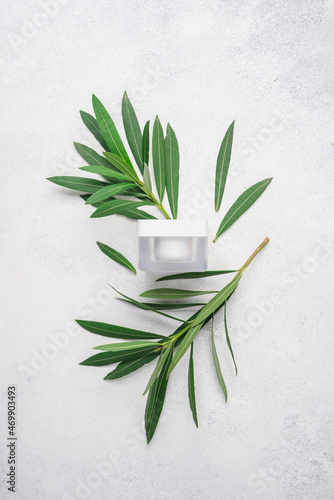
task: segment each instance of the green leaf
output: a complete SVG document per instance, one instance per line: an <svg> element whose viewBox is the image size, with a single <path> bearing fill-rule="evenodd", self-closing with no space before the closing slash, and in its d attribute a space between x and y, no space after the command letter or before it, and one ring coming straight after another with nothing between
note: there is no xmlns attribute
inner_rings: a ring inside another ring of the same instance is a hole
<svg viewBox="0 0 334 500"><path fill-rule="evenodd" d="M83 194L85 195L80 195L81 198L86 202L91 195L92 194ZM102 205L106 202L102 202L100 203L96 203L90 205L97 208ZM110 201L116 198L111 198L106 201Z"/></svg>
<svg viewBox="0 0 334 500"><path fill-rule="evenodd" d="M142 304L146 305L156 310L169 310L186 308L203 306L206 304L204 303L149 303L143 302Z"/></svg>
<svg viewBox="0 0 334 500"><path fill-rule="evenodd" d="M86 112L82 111L80 111L81 118L88 129L94 136L101 145L106 151L110 151L107 145L99 128L97 121L93 116Z"/></svg>
<svg viewBox="0 0 334 500"><path fill-rule="evenodd" d="M225 397L225 402L227 402L227 391L223 376L221 370L219 361L215 345L214 336L214 318L212 318L212 350L215 368L219 382L223 390Z"/></svg>
<svg viewBox="0 0 334 500"><path fill-rule="evenodd" d="M144 211L135 209L131 209L119 215L125 216L131 219L137 220L146 219L150 219L148 220L154 219L156 220L157 218L150 214Z"/></svg>
<svg viewBox="0 0 334 500"><path fill-rule="evenodd" d="M129 374L135 371L140 368L144 365L154 360L158 355L158 353L150 353L152 354L145 355L133 360L125 361L121 362L113 371L107 374L104 378L106 380L112 380L120 378Z"/></svg>
<svg viewBox="0 0 334 500"><path fill-rule="evenodd" d="M126 92L124 92L122 103L122 115L125 132L130 148L141 173L143 173L143 164L142 143L143 139L140 126L136 115L133 107Z"/></svg>
<svg viewBox="0 0 334 500"><path fill-rule="evenodd" d="M127 183L128 182L132 182L132 186L126 190L122 196L130 196L135 197L138 199L147 199L147 194L143 192L143 191L138 185L134 183L132 179L128 179ZM149 204L153 202L150 200L146 200L150 202Z"/></svg>
<svg viewBox="0 0 334 500"><path fill-rule="evenodd" d="M153 436L157 426L163 406L165 398L167 387L168 382L167 373L172 357L172 351L170 351L169 356L161 370L159 377L155 381L149 392L146 405L145 416L145 426L147 441L148 444Z"/></svg>
<svg viewBox="0 0 334 500"><path fill-rule="evenodd" d="M142 147L142 151L143 163L145 163L149 166L149 148L150 144L149 133L149 129L150 121L147 121L145 125L143 130Z"/></svg>
<svg viewBox="0 0 334 500"><path fill-rule="evenodd" d="M91 216L91 218L103 217L115 214L120 214L125 212L130 209L137 208L137 207L145 205L145 202L140 202L128 200L116 199L118 200L112 200L105 203L96 209Z"/></svg>
<svg viewBox="0 0 334 500"><path fill-rule="evenodd" d="M145 304L137 301L127 296L120 292L110 285L113 290L124 298L135 307L146 310L148 310L152 311L156 313L177 321L184 322L184 320L175 317L164 313L160 311L156 310Z"/></svg>
<svg viewBox="0 0 334 500"><path fill-rule="evenodd" d="M236 275L232 280L205 305L193 322L193 326L197 325L201 323L205 320L219 308L232 293L237 286L241 278L241 275Z"/></svg>
<svg viewBox="0 0 334 500"><path fill-rule="evenodd" d="M234 203L228 211L221 223L218 230L216 235L214 241L225 231L247 210L260 196L265 190L268 186L272 180L272 178L268 178L255 184L246 190Z"/></svg>
<svg viewBox="0 0 334 500"><path fill-rule="evenodd" d="M128 340L149 339L158 339L165 338L165 336L154 333L148 332L141 330L137 330L107 323L93 321L83 320L75 320L78 324L89 332L107 337L114 338L124 339Z"/></svg>
<svg viewBox="0 0 334 500"><path fill-rule="evenodd" d="M150 194L152 191L152 186L151 179L148 167L149 166L145 163L144 165L143 180L145 187Z"/></svg>
<svg viewBox="0 0 334 500"><path fill-rule="evenodd" d="M149 390L150 389L157 378L162 368L169 358L170 352L174 349L174 345L172 341L169 341L169 342L165 347L161 353L160 357L153 372L152 372L151 376L143 393L144 396Z"/></svg>
<svg viewBox="0 0 334 500"><path fill-rule="evenodd" d="M162 201L164 196L166 181L166 167L165 148L165 144L163 130L160 121L157 115L153 126L152 147L152 154L154 171L155 181L160 201Z"/></svg>
<svg viewBox="0 0 334 500"><path fill-rule="evenodd" d="M215 293L218 293L218 291L198 291L188 290L169 288L159 288L155 289L152 289L144 292L139 296L147 298L166 299L178 299L196 296Z"/></svg>
<svg viewBox="0 0 334 500"><path fill-rule="evenodd" d="M224 307L224 320L225 330L226 340L230 353L232 357L236 372L236 376L237 375L237 371L238 372L236 363L232 347L229 336L227 324L227 318L226 316L227 304L225 300Z"/></svg>
<svg viewBox="0 0 334 500"><path fill-rule="evenodd" d="M224 274L238 272L235 270L217 270L219 271L215 271L193 272L189 272L181 273L170 275L165 276L157 279L156 282L171 280L186 279L196 279L214 276Z"/></svg>
<svg viewBox="0 0 334 500"><path fill-rule="evenodd" d="M196 406L195 390L194 375L193 349L193 342L191 345L190 357L189 359L188 380L188 392L189 402L193 417L196 427L198 427L197 411Z"/></svg>
<svg viewBox="0 0 334 500"><path fill-rule="evenodd" d="M156 206L154 202L145 194L142 192L140 192L140 188L136 189L137 188L131 188L133 189L129 189L124 196L130 196L134 197L143 202L144 202L144 205L154 207Z"/></svg>
<svg viewBox="0 0 334 500"><path fill-rule="evenodd" d="M234 125L234 120L226 132L226 133L222 142L218 156L217 161L216 169L215 186L215 209L217 213L219 209L221 204L221 203L225 187L230 162L233 139Z"/></svg>
<svg viewBox="0 0 334 500"><path fill-rule="evenodd" d="M116 262L127 268L136 274L136 270L134 266L120 253L116 251L116 250L105 244L97 241L98 242L96 242L102 252L110 258Z"/></svg>
<svg viewBox="0 0 334 500"><path fill-rule="evenodd" d="M57 176L51 177L46 179L58 185L71 189L90 193L94 193L104 187L110 186L105 182L99 180L87 178L68 176Z"/></svg>
<svg viewBox="0 0 334 500"><path fill-rule="evenodd" d="M99 190L87 199L86 204L90 204L97 203L104 201L111 197L115 196L115 195L124 193L133 186L133 183L118 183L116 184L107 186Z"/></svg>
<svg viewBox="0 0 334 500"><path fill-rule="evenodd" d="M132 179L137 183L139 184L140 182L138 177L135 171L131 165L130 165L125 161L123 159L112 153L104 152L104 156L106 157L108 161L122 173L128 177Z"/></svg>
<svg viewBox="0 0 334 500"><path fill-rule="evenodd" d="M178 363L194 340L203 325L203 323L201 323L195 326L191 326L183 338L177 350L169 367L168 374L168 376Z"/></svg>
<svg viewBox="0 0 334 500"><path fill-rule="evenodd" d="M83 365L92 366L104 366L110 364L128 360L135 359L141 357L145 354L151 353L157 348L153 347L146 347L142 349L132 349L128 351L120 352L111 352L107 351L105 352L101 352L88 358L79 364Z"/></svg>
<svg viewBox="0 0 334 500"><path fill-rule="evenodd" d="M135 349L140 349L154 346L158 347L163 344L157 342L145 341L135 341L133 342L126 342L116 343L101 345L94 347L94 349L103 351L114 352L118 353L131 351Z"/></svg>
<svg viewBox="0 0 334 500"><path fill-rule="evenodd" d="M124 216L128 218L133 220L144 219L157 219L153 216L143 211L136 209L130 209L117 215L122 216ZM110 198L105 201L106 202L94 203L90 205L93 206L97 208L101 206L105 203L116 199L117 198L111 197ZM90 194L79 195L85 201L87 201L90 196Z"/></svg>
<svg viewBox="0 0 334 500"><path fill-rule="evenodd" d="M121 139L114 123L112 119L102 104L94 94L92 99L94 112L98 123L99 128L111 152L120 157L129 165L131 166L131 162Z"/></svg>
<svg viewBox="0 0 334 500"><path fill-rule="evenodd" d="M111 170L111 168L108 168L96 165L90 165L88 166L80 167L80 171L81 170L96 174L101 175L115 182L123 181L127 181L131 180L129 177L115 170Z"/></svg>
<svg viewBox="0 0 334 500"><path fill-rule="evenodd" d="M169 124L167 126L167 133L165 141L166 174L166 187L168 199L172 214L174 219L177 219L178 205L179 177L179 153L178 142L175 134L173 130Z"/></svg>
<svg viewBox="0 0 334 500"><path fill-rule="evenodd" d="M88 164L91 165L104 167L112 170L116 170L115 169L111 163L104 157L100 155L95 151L91 148L82 144L74 142L74 145L77 151Z"/></svg>

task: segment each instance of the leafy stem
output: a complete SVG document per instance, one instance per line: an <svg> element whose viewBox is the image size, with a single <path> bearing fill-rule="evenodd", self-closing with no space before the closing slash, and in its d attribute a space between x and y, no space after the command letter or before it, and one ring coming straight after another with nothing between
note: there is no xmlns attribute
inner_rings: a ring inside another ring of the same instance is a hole
<svg viewBox="0 0 334 500"><path fill-rule="evenodd" d="M269 241L269 238L265 238L264 240L251 255L240 269L232 281L239 281L238 278L240 279L243 273L256 256ZM190 321L189 320L184 323L188 323L183 329L172 335L162 343L160 348L158 349L162 349L171 343L175 343L178 339L180 337L190 330L194 323L196 318L194 320ZM221 305L217 306L212 314L217 311L220 306ZM224 301L225 305L226 305L226 300Z"/></svg>
<svg viewBox="0 0 334 500"><path fill-rule="evenodd" d="M159 202L151 191L150 191L145 187L144 183L140 182L139 185L142 190L161 212L162 212L166 219L171 219L171 218L164 208L161 202L159 204Z"/></svg>
<svg viewBox="0 0 334 500"><path fill-rule="evenodd" d="M170 342L176 342L176 340L189 330L191 326L191 324L190 322L187 326L177 333L169 337L166 341L162 343L163 346L168 344ZM187 321L184 322L187 323Z"/></svg>

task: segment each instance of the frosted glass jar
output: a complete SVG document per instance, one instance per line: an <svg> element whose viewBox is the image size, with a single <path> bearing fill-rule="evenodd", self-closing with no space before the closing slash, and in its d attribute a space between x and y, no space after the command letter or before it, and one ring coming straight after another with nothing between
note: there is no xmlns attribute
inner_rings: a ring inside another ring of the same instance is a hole
<svg viewBox="0 0 334 500"><path fill-rule="evenodd" d="M207 242L208 236L207 221L158 220L138 220L138 227L139 253L139 269L146 271L203 271L207 269Z"/></svg>

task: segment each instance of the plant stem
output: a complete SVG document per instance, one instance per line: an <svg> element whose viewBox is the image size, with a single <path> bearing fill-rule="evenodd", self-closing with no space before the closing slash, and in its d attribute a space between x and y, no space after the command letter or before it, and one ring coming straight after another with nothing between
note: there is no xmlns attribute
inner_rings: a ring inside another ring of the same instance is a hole
<svg viewBox="0 0 334 500"><path fill-rule="evenodd" d="M176 334L170 337L169 340L165 341L162 345L166 345L170 342L174 342L182 335L191 328L191 323L189 323L186 327ZM186 320L185 323L187 322Z"/></svg>
<svg viewBox="0 0 334 500"><path fill-rule="evenodd" d="M163 206L161 202L160 204L157 199L155 197L152 192L147 192L147 193L150 198L155 204L159 210L163 213L166 218L167 219L171 219L171 218L166 211Z"/></svg>
<svg viewBox="0 0 334 500"><path fill-rule="evenodd" d="M140 183L140 187L155 205L164 215L166 218L167 219L171 219L171 218L166 211L161 203L157 200L152 192L148 191L143 183Z"/></svg>
<svg viewBox="0 0 334 500"><path fill-rule="evenodd" d="M257 248L239 270L234 279L238 276L241 276L245 270L253 260L256 256L269 241L269 238L265 238L264 240ZM162 346L166 345L170 342L174 342L182 335L188 331L191 327L194 320L190 322L188 321L189 324L179 332L171 337L163 343L162 342ZM225 301L225 307L226 305L226 299ZM184 322L187 323L187 321Z"/></svg>
<svg viewBox="0 0 334 500"><path fill-rule="evenodd" d="M242 275L245 270L252 261L256 256L269 241L269 238L265 238L263 242L262 242L248 259L242 267L241 267L236 276L241 275Z"/></svg>
<svg viewBox="0 0 334 500"><path fill-rule="evenodd" d="M158 205L157 206L165 216L167 220L168 219L170 220L171 218L165 210L162 204L161 203Z"/></svg>

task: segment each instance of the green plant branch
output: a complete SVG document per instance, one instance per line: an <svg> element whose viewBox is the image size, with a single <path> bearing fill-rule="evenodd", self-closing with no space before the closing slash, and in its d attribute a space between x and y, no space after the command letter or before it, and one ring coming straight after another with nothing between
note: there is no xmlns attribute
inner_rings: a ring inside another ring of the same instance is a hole
<svg viewBox="0 0 334 500"><path fill-rule="evenodd" d="M265 238L264 240L257 248L247 260L244 264L239 270L237 274L234 279L238 276L241 276L246 269L256 256L269 241L269 238ZM192 327L192 323L194 322L195 318L191 321L188 320L188 323L182 330L177 333L172 335L164 342L162 344L159 348L160 349L172 343L176 342L177 339L182 336ZM224 303L226 307L226 299ZM217 308L215 312L217 312L219 308ZM184 322L187 323L187 321Z"/></svg>
<svg viewBox="0 0 334 500"><path fill-rule="evenodd" d="M164 208L161 202L158 201L152 192L153 191L149 191L145 186L144 183L140 182L139 185L140 187L143 191L155 205L163 214L165 217L165 218L170 220L171 218Z"/></svg>

